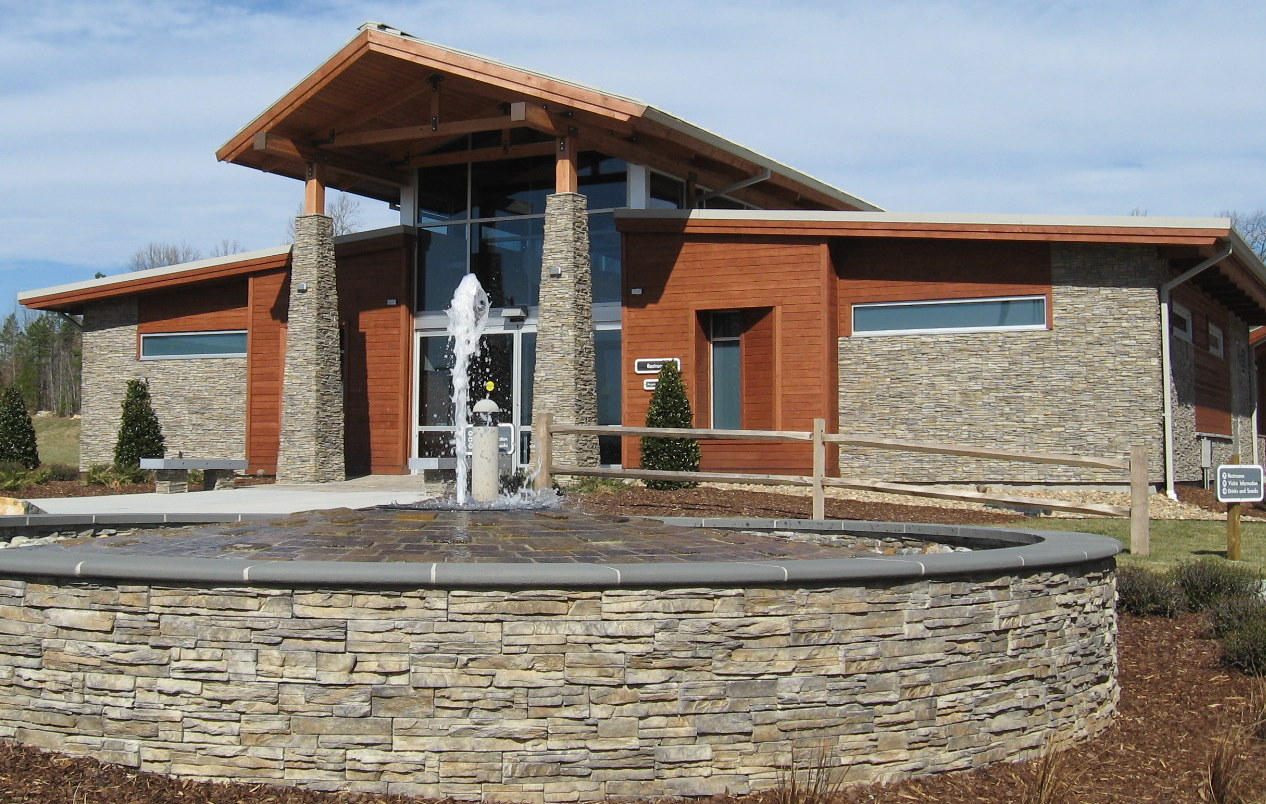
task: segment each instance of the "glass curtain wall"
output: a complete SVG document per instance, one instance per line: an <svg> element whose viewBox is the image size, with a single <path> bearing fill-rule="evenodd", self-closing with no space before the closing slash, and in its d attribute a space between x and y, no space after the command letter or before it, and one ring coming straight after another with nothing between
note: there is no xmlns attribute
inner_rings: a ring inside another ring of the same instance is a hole
<svg viewBox="0 0 1266 804"><path fill-rule="evenodd" d="M515 425L515 458L521 465L529 462L532 385L535 362L536 322L544 232L545 199L554 190L555 157L544 156L428 168L418 171L418 252L416 309L419 315L417 457L445 459L436 466L447 467L453 457L449 346L442 330L442 315L463 275L475 272L495 308L526 307L527 319L510 322L498 318L484 344L501 356L472 371L478 381L493 380L499 392L493 397L502 408L501 422ZM582 152L578 158L579 189L588 199L594 303L616 310L614 321L600 315L595 337L599 394L599 424L620 424L620 239L615 227L614 210L628 206L626 163L595 152ZM602 440L602 462L619 463L619 440Z"/></svg>

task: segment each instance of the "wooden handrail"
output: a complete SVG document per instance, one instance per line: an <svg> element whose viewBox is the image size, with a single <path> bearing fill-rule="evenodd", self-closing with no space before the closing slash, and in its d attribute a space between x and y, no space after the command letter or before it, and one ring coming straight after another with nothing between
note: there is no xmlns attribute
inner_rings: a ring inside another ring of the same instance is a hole
<svg viewBox="0 0 1266 804"><path fill-rule="evenodd" d="M1129 470L1130 460L1079 456L1057 453L1027 452L981 448L959 445L945 445L928 442L883 438L863 435L825 434L826 442L854 446L914 452L930 453L987 458L1020 462L1067 465L1122 470Z"/></svg>
<svg viewBox="0 0 1266 804"><path fill-rule="evenodd" d="M617 425L601 425L587 426L558 424L552 426L552 432L558 434L572 434L606 436L653 437L677 438L807 442L812 441L813 436L811 432L673 428L628 427Z"/></svg>

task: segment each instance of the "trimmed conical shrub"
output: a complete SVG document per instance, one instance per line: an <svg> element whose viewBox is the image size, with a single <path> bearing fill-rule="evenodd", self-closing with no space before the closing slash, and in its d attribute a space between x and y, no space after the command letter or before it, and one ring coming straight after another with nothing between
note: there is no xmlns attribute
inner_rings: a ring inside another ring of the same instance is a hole
<svg viewBox="0 0 1266 804"><path fill-rule="evenodd" d="M32 421L21 394L15 387L10 386L0 396L0 463L10 463L19 464L28 469L36 469L40 463L35 432Z"/></svg>
<svg viewBox="0 0 1266 804"><path fill-rule="evenodd" d="M675 362L668 362L661 368L646 419L646 427L692 428L693 417L684 382ZM700 464L700 450L697 440L690 438L672 438L642 437L641 442L641 468L666 471L698 472ZM666 490L695 487L697 483L649 480L645 483L651 489Z"/></svg>
<svg viewBox="0 0 1266 804"><path fill-rule="evenodd" d="M114 453L114 466L119 469L137 469L141 458L162 458L165 453L164 439L160 425L152 406L147 384L140 379L128 380L125 398L122 404L122 416Z"/></svg>

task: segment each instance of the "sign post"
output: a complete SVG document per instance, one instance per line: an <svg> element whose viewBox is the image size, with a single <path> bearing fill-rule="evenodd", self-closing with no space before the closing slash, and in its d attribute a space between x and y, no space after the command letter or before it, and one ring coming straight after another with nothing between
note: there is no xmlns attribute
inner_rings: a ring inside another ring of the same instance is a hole
<svg viewBox="0 0 1266 804"><path fill-rule="evenodd" d="M1232 464L1218 466L1216 470L1216 488L1218 502L1228 503L1227 530L1227 559L1234 561L1241 560L1241 507L1243 502L1259 502L1263 500L1263 468L1258 465L1243 465L1238 463L1241 456L1237 453L1231 456Z"/></svg>

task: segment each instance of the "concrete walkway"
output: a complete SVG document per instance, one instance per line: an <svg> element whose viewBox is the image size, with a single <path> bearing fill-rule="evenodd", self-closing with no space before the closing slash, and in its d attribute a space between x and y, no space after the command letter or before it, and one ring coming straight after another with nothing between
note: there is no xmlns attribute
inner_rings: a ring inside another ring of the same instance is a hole
<svg viewBox="0 0 1266 804"><path fill-rule="evenodd" d="M425 484L421 477L404 475L378 475L361 477L338 483L256 485L236 489L169 494L155 493L32 499L32 503L49 514L170 513L281 513L338 508L363 508L394 503L411 503L442 495L442 484Z"/></svg>

